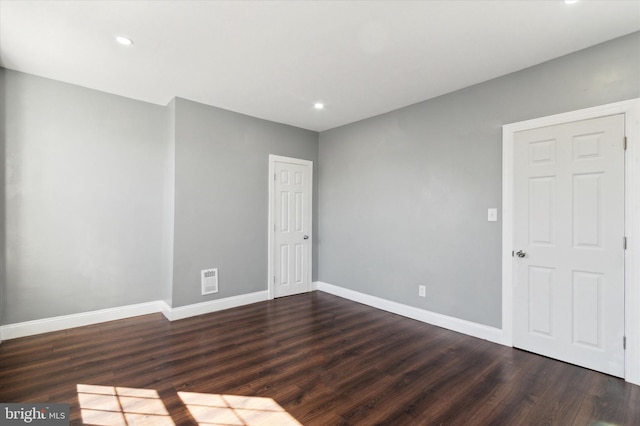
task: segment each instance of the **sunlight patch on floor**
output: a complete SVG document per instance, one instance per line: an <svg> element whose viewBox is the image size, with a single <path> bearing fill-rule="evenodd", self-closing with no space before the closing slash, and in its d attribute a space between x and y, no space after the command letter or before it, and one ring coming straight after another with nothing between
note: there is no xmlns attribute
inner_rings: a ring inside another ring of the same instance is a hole
<svg viewBox="0 0 640 426"><path fill-rule="evenodd" d="M136 426L140 425L161 426L176 426L174 422L156 390L135 388L78 384L77 391L83 424L102 426ZM201 426L303 426L275 401L271 398L246 396L187 392L178 392L178 395L195 421Z"/></svg>
<svg viewBox="0 0 640 426"><path fill-rule="evenodd" d="M141 425L176 426L159 396L156 390L132 388L78 384L77 389L83 423L101 426L124 426Z"/></svg>
<svg viewBox="0 0 640 426"><path fill-rule="evenodd" d="M302 425L271 398L213 394L186 392L178 392L178 394L194 419L202 426L236 425L243 426L266 426L270 425L287 426L300 426Z"/></svg>

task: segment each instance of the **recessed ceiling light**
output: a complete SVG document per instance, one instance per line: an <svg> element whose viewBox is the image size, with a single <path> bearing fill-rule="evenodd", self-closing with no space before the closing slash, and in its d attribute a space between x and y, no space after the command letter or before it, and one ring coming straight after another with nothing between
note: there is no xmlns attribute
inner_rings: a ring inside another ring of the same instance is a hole
<svg viewBox="0 0 640 426"><path fill-rule="evenodd" d="M321 102L317 102L314 104L314 108L318 110L320 110L324 109L325 105Z"/></svg>
<svg viewBox="0 0 640 426"><path fill-rule="evenodd" d="M565 4L574 4L578 2L580 0L565 0Z"/></svg>
<svg viewBox="0 0 640 426"><path fill-rule="evenodd" d="M116 41L121 44L125 46L128 46L133 45L133 41L130 38L122 36L116 36Z"/></svg>

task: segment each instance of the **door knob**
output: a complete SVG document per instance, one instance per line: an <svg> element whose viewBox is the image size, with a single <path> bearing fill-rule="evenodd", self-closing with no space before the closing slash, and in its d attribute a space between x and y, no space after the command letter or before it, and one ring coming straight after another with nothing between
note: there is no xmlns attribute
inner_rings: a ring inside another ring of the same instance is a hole
<svg viewBox="0 0 640 426"><path fill-rule="evenodd" d="M524 258L526 254L524 251L520 250L517 253L516 251L516 256L518 256L520 258Z"/></svg>
<svg viewBox="0 0 640 426"><path fill-rule="evenodd" d="M304 239L306 240L310 238L309 237L308 235L304 235L303 238Z"/></svg>

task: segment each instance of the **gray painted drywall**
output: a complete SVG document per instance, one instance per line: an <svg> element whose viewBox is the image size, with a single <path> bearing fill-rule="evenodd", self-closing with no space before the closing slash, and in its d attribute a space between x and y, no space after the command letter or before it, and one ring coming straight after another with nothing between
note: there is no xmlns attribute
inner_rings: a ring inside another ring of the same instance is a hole
<svg viewBox="0 0 640 426"><path fill-rule="evenodd" d="M6 271L4 324L13 323L156 300L159 296L159 284L162 280L163 189L167 133L165 126L165 108L47 79L3 69L5 84L4 132L6 145Z"/></svg>
<svg viewBox="0 0 640 426"><path fill-rule="evenodd" d="M209 300L267 290L268 155L273 154L314 161L314 172L318 172L318 133L255 118L178 98L175 102L175 224L174 245L173 306L177 307ZM200 286L200 270L219 267L219 293L202 297ZM317 184L314 182L314 235L317 235ZM317 265L317 248L314 248L314 264Z"/></svg>
<svg viewBox="0 0 640 426"><path fill-rule="evenodd" d="M640 96L640 32L630 35L493 80L373 118L320 133L319 214L319 281L470 321L497 327L501 327L501 222L487 222L487 208L501 207L501 128L503 124L634 98ZM418 298L419 284L427 286L426 298Z"/></svg>
<svg viewBox="0 0 640 426"><path fill-rule="evenodd" d="M5 78L4 68L0 68L0 326L5 324L4 314L5 310L5 299L4 294L6 282L5 263L6 244L5 241L6 228L5 213L5 135L5 103L6 99Z"/></svg>
<svg viewBox="0 0 640 426"><path fill-rule="evenodd" d="M163 221L162 248L162 291L161 298L168 306L172 307L173 281L174 232L175 206L175 107L176 102L174 98L167 106L165 112L165 120L167 128L166 143L166 151L164 168Z"/></svg>
<svg viewBox="0 0 640 426"><path fill-rule="evenodd" d="M161 299L174 307L266 289L268 153L314 161L314 279L488 325L500 326L500 223L486 223L486 208L500 206L501 124L640 96L640 34L636 33L550 62L391 113L322 133L318 149L318 133L262 120L177 98L165 108L0 68L0 132L5 184L0 210L5 216L0 257L6 266L0 282L0 325ZM208 267L220 267L220 294L200 297L199 270ZM427 285L427 299L417 298L417 284Z"/></svg>

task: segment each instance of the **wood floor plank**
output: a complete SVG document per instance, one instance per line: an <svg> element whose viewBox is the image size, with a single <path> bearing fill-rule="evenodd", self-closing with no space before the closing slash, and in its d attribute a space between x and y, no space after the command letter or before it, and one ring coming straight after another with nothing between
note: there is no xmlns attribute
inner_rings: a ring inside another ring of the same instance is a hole
<svg viewBox="0 0 640 426"><path fill-rule="evenodd" d="M300 424L311 425L541 425L640 425L640 388L610 376L435 327L320 292L312 292L172 322L168 322L160 313L6 341L0 345L0 402L57 402L70 404L71 424L83 424L82 411L101 414L99 409L82 406L88 400L83 385L107 389L129 388L155 392L175 425L194 425L201 409L237 415L244 407L187 404L183 399L195 394L213 401L226 401L243 395L258 401L274 401ZM271 415L257 410L251 415ZM103 416L114 414L105 409Z"/></svg>

